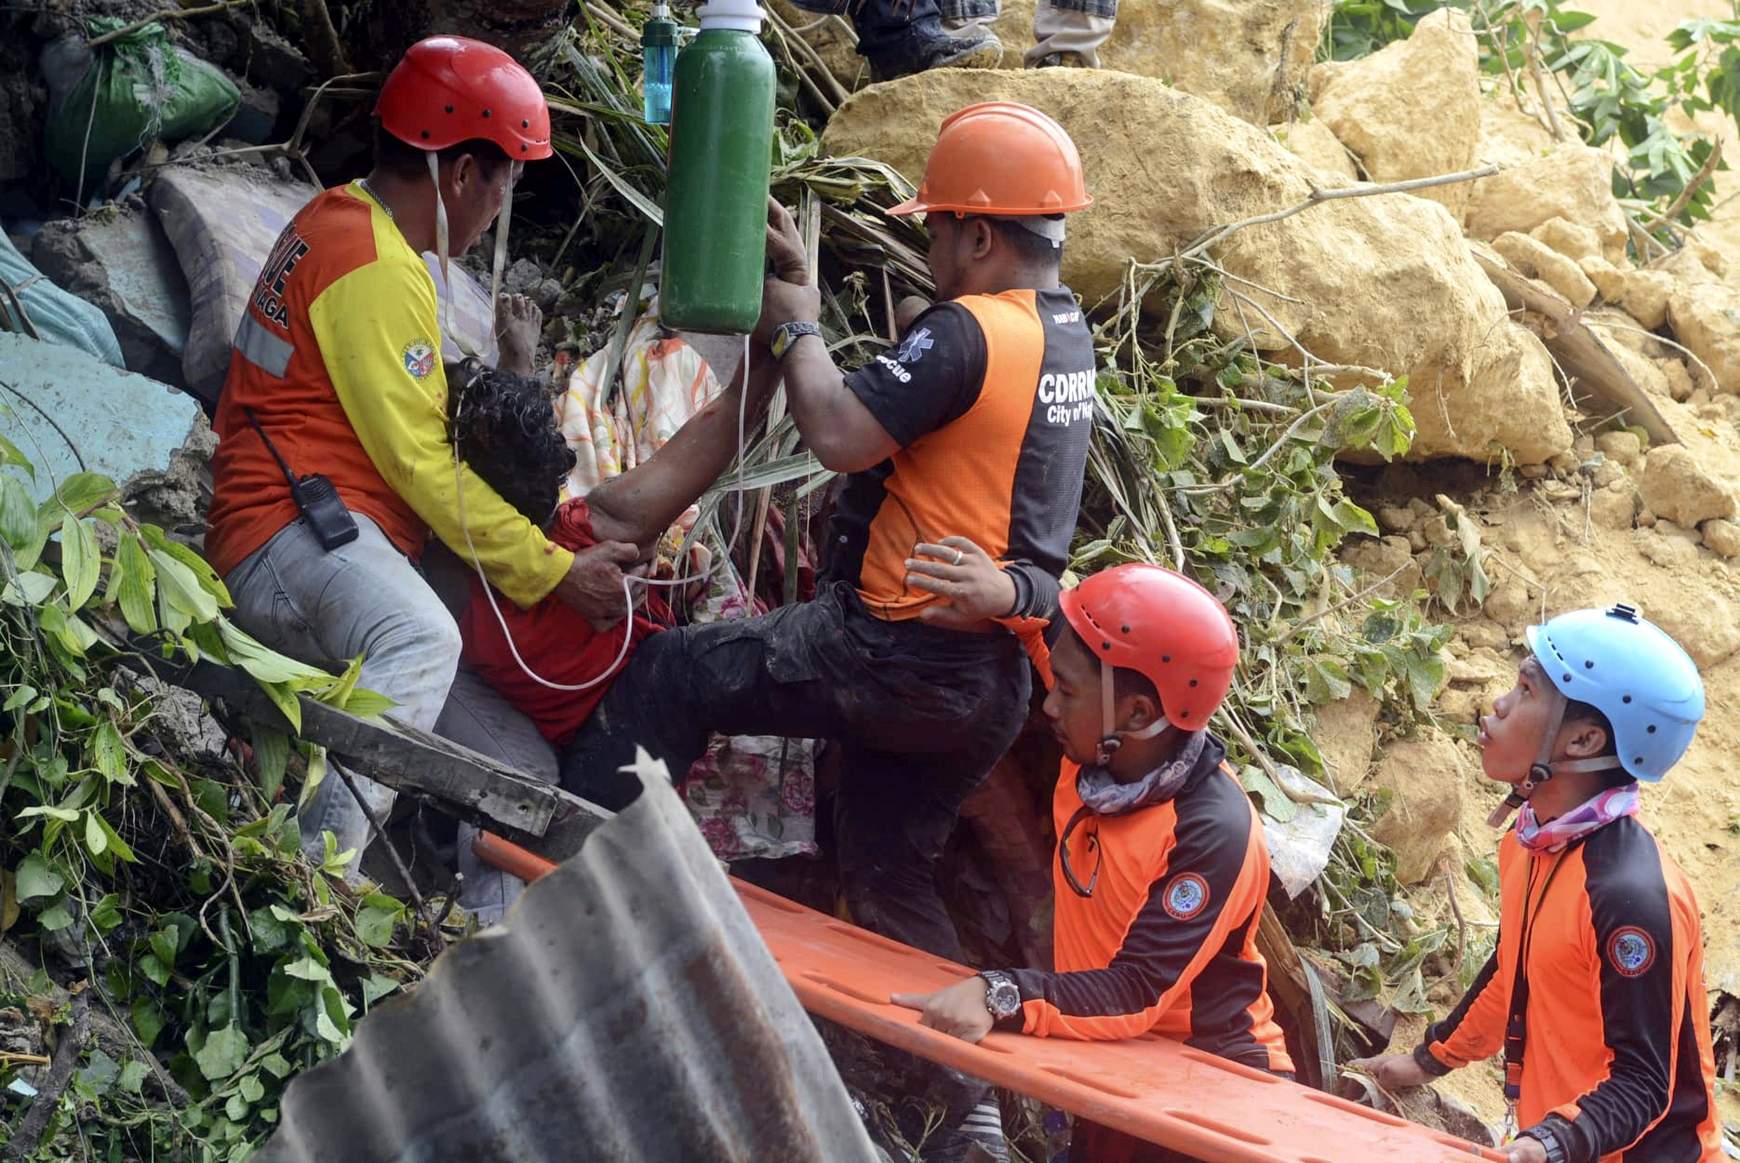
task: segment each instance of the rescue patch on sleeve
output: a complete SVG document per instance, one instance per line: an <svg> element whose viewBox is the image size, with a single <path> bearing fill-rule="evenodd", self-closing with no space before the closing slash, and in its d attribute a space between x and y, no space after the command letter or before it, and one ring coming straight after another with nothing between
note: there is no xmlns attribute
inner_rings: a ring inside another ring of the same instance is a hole
<svg viewBox="0 0 1740 1163"><path fill-rule="evenodd" d="M1608 959L1613 969L1622 976L1629 978L1639 977L1649 970L1656 958L1656 945L1654 939L1642 929L1634 926L1626 926L1615 931L1607 941Z"/></svg>
<svg viewBox="0 0 1740 1163"><path fill-rule="evenodd" d="M1180 921L1192 920L1201 913L1209 902L1210 890L1206 880L1198 874L1186 872L1173 877L1164 889L1162 901L1165 910L1169 916Z"/></svg>
<svg viewBox="0 0 1740 1163"><path fill-rule="evenodd" d="M402 351L402 361L405 371L415 379L420 380L427 378L435 368L436 350L428 339L417 339L406 345Z"/></svg>

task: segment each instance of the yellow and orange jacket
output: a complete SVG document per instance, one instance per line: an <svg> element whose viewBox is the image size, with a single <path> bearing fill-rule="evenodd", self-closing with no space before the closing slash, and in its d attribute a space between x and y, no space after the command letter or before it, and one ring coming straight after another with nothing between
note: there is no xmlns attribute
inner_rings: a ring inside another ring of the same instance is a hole
<svg viewBox="0 0 1740 1163"><path fill-rule="evenodd" d="M302 209L285 229L263 268L237 334L214 425L220 441L213 459L214 494L208 517L207 557L225 575L299 515L282 472L246 418L250 409L294 473L327 475L350 510L368 516L406 557L417 560L430 530L463 557L471 558L460 521L460 492L475 557L494 586L518 604L527 607L550 593L573 561L466 466L456 471L447 426L447 388L442 361L436 288L427 268L380 204L354 183L324 192Z"/></svg>
<svg viewBox="0 0 1740 1163"><path fill-rule="evenodd" d="M1500 844L1501 914L1498 947L1456 1009L1429 1029L1414 1058L1434 1076L1493 1055L1503 1049L1520 951L1526 949L1526 998L1518 1125L1526 1129L1544 1123L1565 1147L1570 1163L1715 1163L1722 1158L1713 1086L1715 1076L1708 1007L1703 983L1701 930L1698 906L1684 875L1634 816L1604 826L1558 853L1530 853L1509 833Z"/></svg>
<svg viewBox="0 0 1740 1163"><path fill-rule="evenodd" d="M1083 805L1077 790L1078 766L1065 760L1054 796L1054 817L1060 839L1068 831L1070 868L1092 896L1079 895L1064 876L1062 847L1054 858L1054 971L1009 970L1022 994L1021 1030L1032 1035L1115 1041L1154 1032L1228 1059L1280 1074L1294 1071L1266 989L1266 965L1255 940L1269 885L1269 860L1260 821L1244 789L1224 766L1224 747L1211 736L1196 767L1174 799L1116 815L1089 814L1071 831L1069 823Z"/></svg>

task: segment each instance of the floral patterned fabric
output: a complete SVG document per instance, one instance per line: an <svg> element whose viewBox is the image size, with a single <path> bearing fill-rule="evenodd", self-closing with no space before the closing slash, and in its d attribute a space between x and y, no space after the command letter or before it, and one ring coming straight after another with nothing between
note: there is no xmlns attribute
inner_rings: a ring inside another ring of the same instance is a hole
<svg viewBox="0 0 1740 1163"><path fill-rule="evenodd" d="M563 489L564 498L584 496L593 486L649 459L692 414L721 391L717 378L698 352L662 327L653 298L630 330L622 362L620 391L607 392L608 346L577 365L555 409L562 433L576 455L576 466ZM713 852L722 861L816 853L814 818L814 743L810 740L740 736L715 738L707 754L694 765L684 789L685 798ZM708 622L754 615L742 580L729 565L717 575L689 613L694 622ZM692 506L664 538L656 574L677 576L671 558L697 517ZM711 556L698 545L688 567L693 573L705 573Z"/></svg>

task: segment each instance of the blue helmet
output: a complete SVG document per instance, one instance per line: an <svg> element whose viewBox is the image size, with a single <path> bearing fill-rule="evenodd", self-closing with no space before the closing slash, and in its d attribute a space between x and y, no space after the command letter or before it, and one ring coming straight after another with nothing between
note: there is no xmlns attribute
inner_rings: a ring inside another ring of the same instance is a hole
<svg viewBox="0 0 1740 1163"><path fill-rule="evenodd" d="M1659 782L1688 749L1705 708L1704 688L1695 663L1672 638L1625 603L1603 610L1590 608L1565 614L1526 631L1527 643L1555 688L1567 699L1593 705L1611 722L1620 766L1637 780Z"/></svg>

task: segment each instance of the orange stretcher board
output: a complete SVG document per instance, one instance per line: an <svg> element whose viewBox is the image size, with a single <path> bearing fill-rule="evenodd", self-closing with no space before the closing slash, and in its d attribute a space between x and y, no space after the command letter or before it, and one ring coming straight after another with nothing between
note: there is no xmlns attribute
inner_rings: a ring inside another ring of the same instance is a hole
<svg viewBox="0 0 1740 1163"><path fill-rule="evenodd" d="M734 879L733 886L805 1009L878 1040L1151 1142L1215 1163L1356 1163L1394 1159L1414 1163L1469 1163L1474 1159L1503 1161L1499 1153L1153 1034L1117 1042L1086 1042L993 1033L975 1045L918 1025L918 1012L890 1003L890 992L930 992L970 975L973 970L877 935ZM555 868L549 861L486 832L476 845L480 859L529 879Z"/></svg>

